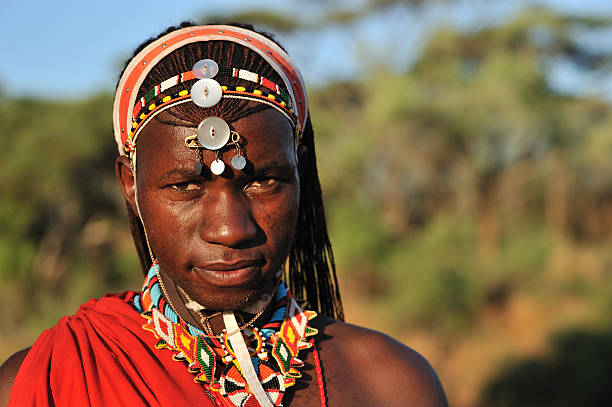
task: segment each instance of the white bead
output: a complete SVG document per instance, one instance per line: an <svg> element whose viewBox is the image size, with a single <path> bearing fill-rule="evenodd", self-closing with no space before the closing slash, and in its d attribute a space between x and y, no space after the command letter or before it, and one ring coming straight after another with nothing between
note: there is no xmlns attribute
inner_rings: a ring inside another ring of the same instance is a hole
<svg viewBox="0 0 612 407"><path fill-rule="evenodd" d="M216 159L211 163L210 167L213 174L218 175L222 174L225 168L225 165L222 160Z"/></svg>

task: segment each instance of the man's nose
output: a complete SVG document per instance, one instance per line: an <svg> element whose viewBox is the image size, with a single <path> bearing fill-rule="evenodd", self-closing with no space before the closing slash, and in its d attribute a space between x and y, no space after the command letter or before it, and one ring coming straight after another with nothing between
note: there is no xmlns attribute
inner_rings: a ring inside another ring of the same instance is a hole
<svg viewBox="0 0 612 407"><path fill-rule="evenodd" d="M203 220L201 228L201 236L207 243L222 245L228 247L239 247L256 238L258 230L248 199L238 193L233 193L228 191L224 191L211 196L203 202Z"/></svg>

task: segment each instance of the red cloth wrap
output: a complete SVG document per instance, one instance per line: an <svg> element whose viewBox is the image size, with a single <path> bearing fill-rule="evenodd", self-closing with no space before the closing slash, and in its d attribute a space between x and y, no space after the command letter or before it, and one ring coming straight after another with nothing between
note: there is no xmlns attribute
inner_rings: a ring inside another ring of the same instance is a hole
<svg viewBox="0 0 612 407"><path fill-rule="evenodd" d="M128 292L120 295L107 295L99 300L93 299L81 306L75 315L61 318L56 326L43 332L30 350L17 375L10 394L9 406L180 406L185 405L214 406L201 385L196 383L184 364L171 360L172 352L168 350L157 350L154 345L157 341L152 333L142 330L141 325L146 322L130 304L135 292Z"/></svg>

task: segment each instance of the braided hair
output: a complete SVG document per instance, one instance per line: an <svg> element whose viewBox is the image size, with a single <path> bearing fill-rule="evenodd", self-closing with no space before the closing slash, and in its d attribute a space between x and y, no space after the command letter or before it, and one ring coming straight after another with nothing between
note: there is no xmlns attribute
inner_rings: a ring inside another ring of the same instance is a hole
<svg viewBox="0 0 612 407"><path fill-rule="evenodd" d="M316 162L313 128L309 116L304 126L301 143L306 148L298 161L298 172L301 186L299 208L295 234L288 258L288 265L284 278L293 294L298 298L306 301L310 307L323 315L340 320L344 319L333 254L328 235ZM149 73L140 87L138 98L142 97L147 90L177 73L189 71L196 61L206 58L222 61L224 66L236 66L259 74L277 83L282 83L280 76L262 57L248 48L229 41L208 41L188 44L174 51L159 62ZM204 110L190 103L178 105L168 110L163 120L166 124L196 126L206 117L212 114L224 117L229 123L270 107L261 103L251 103L237 99L229 99L211 108ZM151 265L151 260L143 226L137 214L127 205L130 227L143 271L145 275ZM143 42L135 51L125 65L149 44L167 34L179 29L195 25L190 22L184 22L177 26L170 27L159 35ZM232 23L232 25L253 31L277 42L271 34L257 30L252 25ZM228 86L253 86L239 78L227 78ZM184 90L192 85L183 83ZM162 120L156 115L155 120Z"/></svg>

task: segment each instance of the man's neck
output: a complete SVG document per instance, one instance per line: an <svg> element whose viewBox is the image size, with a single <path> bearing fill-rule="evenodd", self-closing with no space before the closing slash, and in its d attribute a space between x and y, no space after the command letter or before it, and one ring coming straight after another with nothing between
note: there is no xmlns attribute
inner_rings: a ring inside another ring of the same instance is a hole
<svg viewBox="0 0 612 407"><path fill-rule="evenodd" d="M165 289L164 294L171 306L182 320L204 332L215 335L220 335L225 327L221 312L214 310L205 310L197 311L185 305L192 301L181 288L177 286L171 278L160 269L159 276ZM264 322L270 319L273 309L270 305L275 301L262 301L255 304L257 306L249 308L247 312L240 310L233 310L240 325L251 321L264 306L266 308L252 325L258 326L263 325Z"/></svg>

